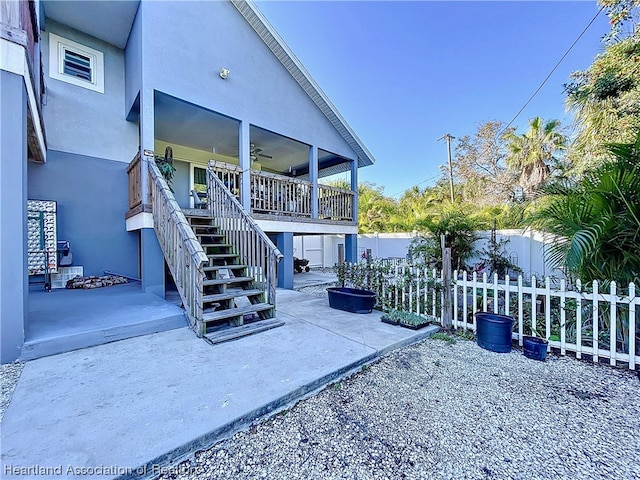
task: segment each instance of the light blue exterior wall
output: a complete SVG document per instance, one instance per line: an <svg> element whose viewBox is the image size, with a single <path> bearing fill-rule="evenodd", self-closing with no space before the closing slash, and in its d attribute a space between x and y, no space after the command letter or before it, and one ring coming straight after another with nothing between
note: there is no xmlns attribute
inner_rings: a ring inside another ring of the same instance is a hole
<svg viewBox="0 0 640 480"><path fill-rule="evenodd" d="M118 48L48 19L46 26L47 32L41 32L44 71L47 89L43 114L49 149L128 163L132 160L138 149L138 126L126 120L125 99L124 51ZM60 81L49 77L49 36L50 32L104 53L104 70L105 74L104 93L100 93Z"/></svg>
<svg viewBox="0 0 640 480"><path fill-rule="evenodd" d="M19 358L27 326L28 297L26 240L27 236L26 186L27 178L27 146L26 133L27 117L26 94L23 77L1 70L0 76L0 190L2 197L0 204L0 363L7 363Z"/></svg>
<svg viewBox="0 0 640 480"><path fill-rule="evenodd" d="M134 20L127 44L125 48L125 111L129 114L139 100L138 96L140 92L142 80L142 70L141 51L142 43L141 18L140 7Z"/></svg>
<svg viewBox="0 0 640 480"><path fill-rule="evenodd" d="M311 145L315 145L350 159L357 158L352 149L230 2L151 2L143 1L140 7L142 32L150 32L142 36L143 75L142 91L149 88L163 92L209 109L295 139ZM223 66L231 71L226 81L219 77L219 71Z"/></svg>
<svg viewBox="0 0 640 480"><path fill-rule="evenodd" d="M102 275L107 270L133 277L139 277L138 255L139 251L139 232L126 232L124 216L128 208L128 180L125 163L55 151L49 151L47 164L28 163L28 179L29 199L52 200L57 201L57 224L58 240L70 240L73 256L73 265L84 266L84 275Z"/></svg>
<svg viewBox="0 0 640 480"><path fill-rule="evenodd" d="M189 181L190 177L190 167L189 163L175 160L174 163L175 170L172 185L174 192L174 196L176 200L181 208L190 208L190 191L189 187L190 183Z"/></svg>

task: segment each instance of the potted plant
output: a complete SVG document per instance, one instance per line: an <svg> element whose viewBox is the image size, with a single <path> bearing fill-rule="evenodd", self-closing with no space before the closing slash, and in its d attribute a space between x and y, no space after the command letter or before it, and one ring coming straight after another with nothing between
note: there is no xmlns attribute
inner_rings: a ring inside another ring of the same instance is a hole
<svg viewBox="0 0 640 480"><path fill-rule="evenodd" d="M399 325L403 327L415 330L422 328L433 323L439 324L438 318L431 315L418 315L413 313L400 310L392 309L381 317L382 322L393 325Z"/></svg>
<svg viewBox="0 0 640 480"><path fill-rule="evenodd" d="M537 336L537 332L534 330L532 330L533 335L529 336L523 336L523 352L526 357L529 358L540 361L545 361L547 353L548 347L548 341L545 339Z"/></svg>
<svg viewBox="0 0 640 480"><path fill-rule="evenodd" d="M494 352L503 353L511 352L513 324L516 320L512 317L489 312L479 312L475 313L476 319L476 328L477 344L483 348Z"/></svg>

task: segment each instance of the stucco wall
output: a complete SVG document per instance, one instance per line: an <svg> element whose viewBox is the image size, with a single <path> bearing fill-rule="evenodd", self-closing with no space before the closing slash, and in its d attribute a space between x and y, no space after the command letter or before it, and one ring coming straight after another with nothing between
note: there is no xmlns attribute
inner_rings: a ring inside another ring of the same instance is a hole
<svg viewBox="0 0 640 480"><path fill-rule="evenodd" d="M141 89L142 73L141 50L142 45L141 18L140 7L134 20L125 49L124 59L126 76L125 81L125 109L128 114L134 105Z"/></svg>
<svg viewBox="0 0 640 480"><path fill-rule="evenodd" d="M49 149L122 162L130 162L138 148L138 129L136 124L126 121L124 73L124 51L113 46L48 19L46 26L47 32L41 32L42 44L42 57L47 88L43 109L43 113ZM104 93L100 93L54 79L49 76L49 32L102 52L104 56L104 70L105 74Z"/></svg>
<svg viewBox="0 0 640 480"><path fill-rule="evenodd" d="M102 275L105 269L138 278L139 268L138 262L139 232L126 232L124 216L128 208L128 183L125 163L49 150L47 164L28 163L28 199L52 200L57 201L58 240L70 240L73 256L73 264L84 267L84 275Z"/></svg>
<svg viewBox="0 0 640 480"><path fill-rule="evenodd" d="M2 197L0 204L0 363L10 362L19 357L27 327L27 299L28 301L26 235L27 213L26 209L27 153L26 124L27 120L27 97L22 76L2 70L0 74L0 106L0 190Z"/></svg>
<svg viewBox="0 0 640 480"><path fill-rule="evenodd" d="M353 160L356 156L345 141L234 7L228 2L166 2L142 2L142 32L159 32L142 37L144 59L143 88L150 87L190 102L309 144L313 144ZM229 78L222 80L218 74L222 66L230 70Z"/></svg>

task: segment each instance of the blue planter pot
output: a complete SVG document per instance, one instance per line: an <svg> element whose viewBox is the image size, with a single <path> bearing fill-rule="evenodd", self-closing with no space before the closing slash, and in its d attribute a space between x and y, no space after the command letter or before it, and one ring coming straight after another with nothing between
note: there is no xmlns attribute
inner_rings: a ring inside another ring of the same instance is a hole
<svg viewBox="0 0 640 480"><path fill-rule="evenodd" d="M477 344L483 348L494 352L503 353L511 352L513 323L515 321L513 317L485 312L476 312L476 330Z"/></svg>
<svg viewBox="0 0 640 480"><path fill-rule="evenodd" d="M548 342L544 339L528 336L523 336L523 350L525 357L540 361L544 361L546 357L547 353L548 346Z"/></svg>
<svg viewBox="0 0 640 480"><path fill-rule="evenodd" d="M343 287L331 287L327 289L330 307L353 313L357 313L366 314L372 311L376 301L376 295L373 291Z"/></svg>

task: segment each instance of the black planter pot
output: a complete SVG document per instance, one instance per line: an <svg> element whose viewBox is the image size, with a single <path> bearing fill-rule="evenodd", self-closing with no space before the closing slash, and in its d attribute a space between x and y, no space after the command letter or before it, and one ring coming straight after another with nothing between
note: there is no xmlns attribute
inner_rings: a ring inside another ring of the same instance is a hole
<svg viewBox="0 0 640 480"><path fill-rule="evenodd" d="M343 287L331 287L327 289L330 307L332 308L354 313L366 314L371 312L376 301L376 295L373 291Z"/></svg>
<svg viewBox="0 0 640 480"><path fill-rule="evenodd" d="M515 320L513 317L486 312L476 312L476 330L477 344L483 348L494 352L503 353L511 352L513 324Z"/></svg>
<svg viewBox="0 0 640 480"><path fill-rule="evenodd" d="M523 336L523 349L524 355L528 358L540 361L545 361L547 353L548 347L548 341L537 337L527 336Z"/></svg>

